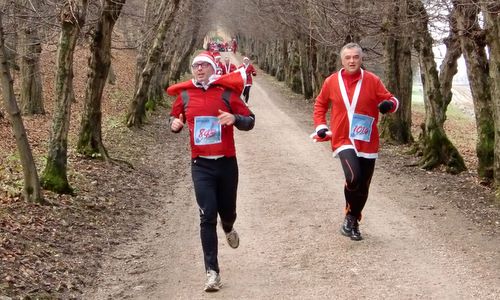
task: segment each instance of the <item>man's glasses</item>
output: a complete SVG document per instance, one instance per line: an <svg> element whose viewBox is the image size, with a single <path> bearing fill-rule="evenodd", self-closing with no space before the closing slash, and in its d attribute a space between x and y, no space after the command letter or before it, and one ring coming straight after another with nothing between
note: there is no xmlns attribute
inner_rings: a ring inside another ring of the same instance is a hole
<svg viewBox="0 0 500 300"><path fill-rule="evenodd" d="M199 63L194 63L190 66L194 69L198 69L200 66L204 69L208 68L210 65L210 63L206 62L201 62Z"/></svg>

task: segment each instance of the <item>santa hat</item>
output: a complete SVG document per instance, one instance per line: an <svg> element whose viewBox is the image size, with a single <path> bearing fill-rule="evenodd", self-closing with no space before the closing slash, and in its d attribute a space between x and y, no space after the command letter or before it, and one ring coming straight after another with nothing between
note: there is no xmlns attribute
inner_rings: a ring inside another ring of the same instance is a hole
<svg viewBox="0 0 500 300"><path fill-rule="evenodd" d="M213 55L215 59L220 58L221 58L221 54L217 51L215 51L214 50Z"/></svg>
<svg viewBox="0 0 500 300"><path fill-rule="evenodd" d="M208 51L202 51L194 58L192 64L194 64L198 62L206 62L210 63L214 71L217 70L215 63L215 60L211 53Z"/></svg>
<svg viewBox="0 0 500 300"><path fill-rule="evenodd" d="M244 57L243 60L246 61L244 60L249 60L249 58L248 57Z"/></svg>

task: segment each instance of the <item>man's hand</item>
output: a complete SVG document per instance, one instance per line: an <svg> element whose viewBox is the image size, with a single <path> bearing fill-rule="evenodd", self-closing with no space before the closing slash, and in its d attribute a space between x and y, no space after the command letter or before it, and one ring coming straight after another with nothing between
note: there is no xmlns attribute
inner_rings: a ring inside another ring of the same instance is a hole
<svg viewBox="0 0 500 300"><path fill-rule="evenodd" d="M316 134L319 138L323 138L322 139L326 137L328 130L327 128L323 128L319 130L316 133Z"/></svg>
<svg viewBox="0 0 500 300"><path fill-rule="evenodd" d="M385 114L391 110L393 108L394 104L394 103L388 100L383 100L378 106L380 113Z"/></svg>
<svg viewBox="0 0 500 300"><path fill-rule="evenodd" d="M219 115L217 116L221 125L226 125L228 126L233 125L236 119L234 115L228 112L223 111L219 109Z"/></svg>
<svg viewBox="0 0 500 300"><path fill-rule="evenodd" d="M313 141L314 142L323 142L330 141L333 133L326 128L322 128L315 132L310 135L310 137Z"/></svg>
<svg viewBox="0 0 500 300"><path fill-rule="evenodd" d="M171 123L171 131L176 132L178 132L183 128L184 124L184 117L182 113L181 115L180 113L179 118L174 118Z"/></svg>

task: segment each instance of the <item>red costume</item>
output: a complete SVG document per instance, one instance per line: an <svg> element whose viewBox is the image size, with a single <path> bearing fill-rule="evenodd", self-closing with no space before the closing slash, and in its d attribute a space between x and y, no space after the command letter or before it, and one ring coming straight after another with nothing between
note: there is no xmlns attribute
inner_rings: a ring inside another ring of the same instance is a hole
<svg viewBox="0 0 500 300"><path fill-rule="evenodd" d="M222 64L221 67L222 71L222 75L228 74L236 70L237 69L235 64L234 66L234 64L230 63L229 65L225 64Z"/></svg>
<svg viewBox="0 0 500 300"><path fill-rule="evenodd" d="M342 69L328 77L325 81L319 95L317 96L315 104L313 117L315 128L327 126L326 114L331 104L330 129L332 133L331 142L332 148L335 156L341 151L345 149L354 149L358 157L371 158L377 158L379 146L379 135L377 125L379 113L378 106L383 100L388 100L394 103L392 109L388 112L394 112L398 109L399 102L384 86L380 79L374 74L370 72L362 70L358 73L352 75L348 74ZM371 120L371 129L369 125L365 129L368 134L366 140L361 140L354 138L352 132L356 132L357 129L352 125L358 117Z"/></svg>
<svg viewBox="0 0 500 300"><path fill-rule="evenodd" d="M250 64L242 64L237 68L242 68L245 70L246 76L246 82L245 86L251 86L253 82L252 77L257 75L256 71L253 65L249 63Z"/></svg>
<svg viewBox="0 0 500 300"><path fill-rule="evenodd" d="M206 88L196 83L192 80L187 81L170 86L167 90L168 95L178 95L172 106L171 116L178 118L180 114L184 114L190 133L191 153L193 158L200 156L215 156L222 155L228 157L236 156L233 135L233 126L223 126L221 129L221 142L204 145L196 145L194 135L195 117L217 117L219 114L219 110L226 111L230 111L222 97L224 90L229 89L232 91L229 102L232 115L250 116L252 113L241 99L240 95L242 92L245 73L239 72L235 72L228 75L221 76L212 81ZM184 90L188 92L189 101L185 110L181 94Z"/></svg>

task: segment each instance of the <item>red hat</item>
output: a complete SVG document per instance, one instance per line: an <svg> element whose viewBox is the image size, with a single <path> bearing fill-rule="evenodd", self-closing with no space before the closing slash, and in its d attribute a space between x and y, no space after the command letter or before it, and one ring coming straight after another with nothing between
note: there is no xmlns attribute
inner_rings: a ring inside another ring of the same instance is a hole
<svg viewBox="0 0 500 300"><path fill-rule="evenodd" d="M192 63L203 62L209 62L215 72L217 69L215 64L215 60L211 53L208 51L202 51L194 58Z"/></svg>
<svg viewBox="0 0 500 300"><path fill-rule="evenodd" d="M221 53L220 55L219 51L214 51L213 54L214 58L221 58Z"/></svg>

